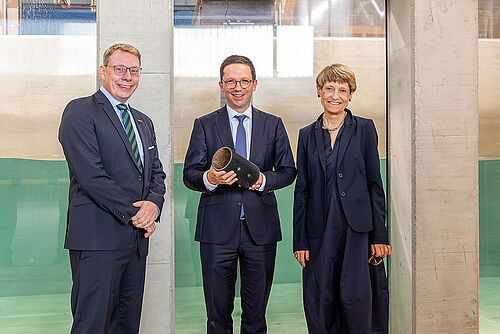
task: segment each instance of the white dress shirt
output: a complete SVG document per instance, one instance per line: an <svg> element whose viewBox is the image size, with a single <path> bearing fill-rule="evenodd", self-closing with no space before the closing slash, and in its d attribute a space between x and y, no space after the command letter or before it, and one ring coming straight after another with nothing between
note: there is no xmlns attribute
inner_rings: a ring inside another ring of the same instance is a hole
<svg viewBox="0 0 500 334"><path fill-rule="evenodd" d="M252 106L250 105L243 113L239 113L234 110L227 105L226 105L233 142L235 146L236 140L237 128L239 124L238 119L234 116L240 115L244 115L246 116L243 121L243 126L245 130L246 138L246 149L247 155L246 159L249 159L250 155L252 123ZM216 189L218 185L211 184L208 180L207 174L208 172L207 170L203 175L203 179L205 186L207 190L212 191ZM261 185L257 190L260 191L264 191L266 179L264 174L262 174L263 178L263 181Z"/></svg>

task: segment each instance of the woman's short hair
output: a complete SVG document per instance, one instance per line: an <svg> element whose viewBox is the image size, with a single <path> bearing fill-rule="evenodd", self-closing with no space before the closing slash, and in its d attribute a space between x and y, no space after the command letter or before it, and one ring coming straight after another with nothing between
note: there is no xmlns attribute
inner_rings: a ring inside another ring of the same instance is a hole
<svg viewBox="0 0 500 334"><path fill-rule="evenodd" d="M141 55L139 51L133 46L132 45L119 43L120 44L115 44L111 46L104 52L103 59L103 65L106 66L109 64L109 61L113 53L118 50L121 51L130 53L134 55L138 58L139 62L140 65L141 63Z"/></svg>
<svg viewBox="0 0 500 334"><path fill-rule="evenodd" d="M226 66L234 64L243 64L249 66L250 70L251 70L252 80L256 80L256 72L253 64L251 60L247 57L239 55L232 55L228 57L222 62L222 63L220 67L220 80L224 79L223 78L224 70Z"/></svg>
<svg viewBox="0 0 500 334"><path fill-rule="evenodd" d="M342 64L337 63L325 67L318 75L316 79L316 84L321 90L327 82L347 83L350 89L350 93L353 93L356 89L356 79L354 74L350 68Z"/></svg>

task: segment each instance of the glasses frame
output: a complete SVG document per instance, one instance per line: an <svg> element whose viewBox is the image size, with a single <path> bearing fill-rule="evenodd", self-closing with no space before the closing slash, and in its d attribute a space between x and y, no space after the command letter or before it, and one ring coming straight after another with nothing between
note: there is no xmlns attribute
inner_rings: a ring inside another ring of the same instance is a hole
<svg viewBox="0 0 500 334"><path fill-rule="evenodd" d="M232 79L228 80L221 80L222 83L226 85L227 88L232 89L236 88L239 82L241 88L243 89L247 89L248 88L253 84L255 80L253 79L249 80L247 79L239 80L235 80ZM243 82L245 81L249 81L248 87L247 85L243 86ZM230 81L234 81L234 85L231 85L227 83Z"/></svg>
<svg viewBox="0 0 500 334"><path fill-rule="evenodd" d="M122 76L126 74L127 72L128 71L131 76L135 77L139 77L140 73L141 73L142 69L141 67L137 67L135 66L129 67L122 65L107 65L104 67L111 67L116 75ZM125 68L125 72L123 74L117 73L117 67L120 67ZM137 74L133 74L131 70L131 69L135 69L136 67L138 70Z"/></svg>

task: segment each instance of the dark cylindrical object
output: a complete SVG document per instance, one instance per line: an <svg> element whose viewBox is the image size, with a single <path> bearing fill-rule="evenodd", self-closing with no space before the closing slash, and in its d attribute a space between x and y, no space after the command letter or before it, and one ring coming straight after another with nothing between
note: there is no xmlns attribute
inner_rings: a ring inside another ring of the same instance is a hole
<svg viewBox="0 0 500 334"><path fill-rule="evenodd" d="M260 174L259 167L253 163L237 153L229 147L222 147L217 150L212 159L212 165L216 171L223 171L228 172L232 170L236 173L238 179L237 184L244 188L249 188L258 181Z"/></svg>

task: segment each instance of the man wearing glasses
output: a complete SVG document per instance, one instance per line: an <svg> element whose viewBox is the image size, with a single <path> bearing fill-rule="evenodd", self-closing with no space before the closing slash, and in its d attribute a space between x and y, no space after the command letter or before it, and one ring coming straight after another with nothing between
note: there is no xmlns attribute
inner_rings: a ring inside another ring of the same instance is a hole
<svg viewBox="0 0 500 334"><path fill-rule="evenodd" d="M184 166L184 183L188 188L201 192L195 237L200 243L200 249L207 319L207 333L233 333L233 323L231 315L233 311L238 260L241 268L241 333L254 334L267 332L265 313L273 276L276 252L276 243L281 240L281 231L274 191L292 183L296 174L294 161L286 131L280 118L254 108L250 102L257 85L254 66L247 57L234 55L225 59L220 68L220 88L228 103L222 108L195 120ZM258 166L261 172L258 181L247 190L236 185L237 178L234 172L216 171L211 165L213 154L223 146L229 147Z"/></svg>
<svg viewBox="0 0 500 334"><path fill-rule="evenodd" d="M165 176L159 159L153 124L150 118L129 105L128 101L139 85L141 55L137 49L128 44L115 44L104 53L103 64L98 70L103 86L93 95L71 101L64 110L59 130L59 138L68 164L70 177L68 219L65 246L69 251L73 282L71 294L71 306L74 320L70 333L138 333L141 313L148 239L155 230L155 222L159 221L165 190L164 180Z"/></svg>

